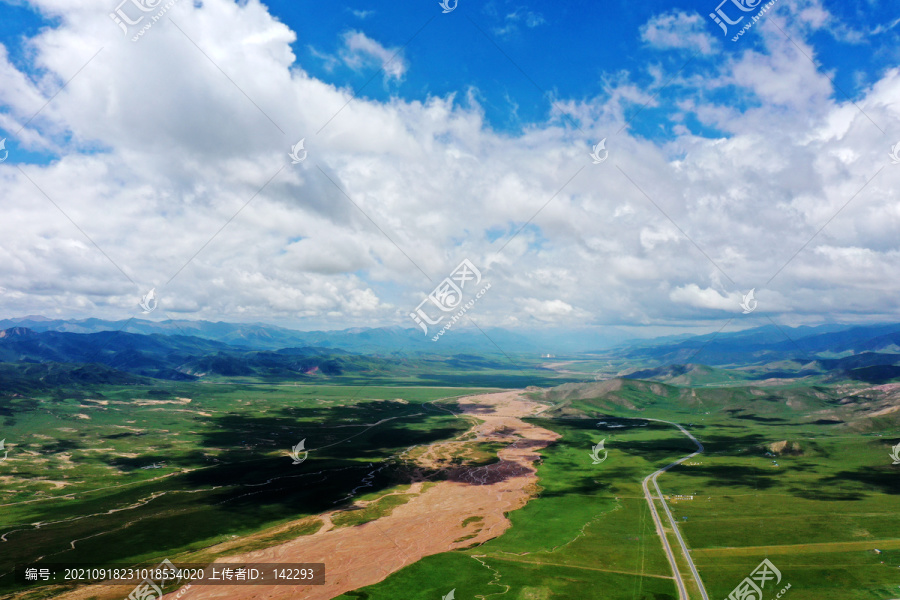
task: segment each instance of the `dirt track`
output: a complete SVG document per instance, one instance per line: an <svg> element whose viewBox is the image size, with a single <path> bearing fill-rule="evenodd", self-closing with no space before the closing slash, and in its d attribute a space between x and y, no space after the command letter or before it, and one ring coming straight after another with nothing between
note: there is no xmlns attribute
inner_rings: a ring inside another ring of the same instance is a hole
<svg viewBox="0 0 900 600"><path fill-rule="evenodd" d="M518 392L503 392L462 398L459 402L463 412L482 421L472 428L477 440L509 443L499 452L500 462L488 466L454 470L449 480L437 483L385 517L359 526L333 529L329 515L324 515L325 526L316 533L265 549L223 558L216 562L295 563L326 563L326 584L314 586L196 586L166 595L164 600L297 600L328 600L348 591L379 582L392 573L427 556L486 541L502 534L511 525L503 514L525 505L537 481L534 464L540 457L535 451L546 446L558 437L554 432L525 423L519 418L537 413L543 406L520 397ZM79 590L66 598L87 597L98 592L98 585ZM427 455L438 456L443 448L460 442L446 442L433 446ZM468 517L481 517L482 521L463 523ZM410 492L419 492L421 484L414 484Z"/></svg>

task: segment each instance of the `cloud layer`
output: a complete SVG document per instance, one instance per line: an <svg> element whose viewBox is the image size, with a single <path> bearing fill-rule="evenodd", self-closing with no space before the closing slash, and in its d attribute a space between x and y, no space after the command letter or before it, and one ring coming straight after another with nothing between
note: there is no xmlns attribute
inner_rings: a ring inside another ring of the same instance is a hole
<svg viewBox="0 0 900 600"><path fill-rule="evenodd" d="M785 323L896 317L900 169L887 154L900 137L900 69L889 69L860 96L848 101L809 59L817 54L808 37L828 21L815 1L781 6L771 13L793 32L793 42L764 20L753 29L763 44L736 48L707 34L697 16L674 12L656 16L634 35L664 53L700 52L703 69L680 71L649 65L656 84L639 87L627 73L609 73L608 93L600 98L557 98L549 118L515 133L496 131L486 121L477 92L461 81L458 95L417 100L372 101L310 76L291 51L297 36L258 1L205 0L201 6L181 0L135 44L111 23L106 0L31 0L55 24L29 40L29 68L19 69L0 46L0 124L22 149L58 155L49 165L10 158L0 166L4 217L0 223L0 310L7 315L130 317L142 295L155 286L165 315L183 318L262 320L303 327L412 324L407 314L465 257L479 267L493 286L474 311L476 321L498 326L715 324L740 314L740 295L755 287L760 310ZM421 68L360 30L345 34L343 61L394 82ZM672 134L656 140L630 133L624 117L647 103L649 111L665 107L664 123ZM303 137L308 159L293 166L287 152ZM595 166L588 152L605 137L609 159Z"/></svg>

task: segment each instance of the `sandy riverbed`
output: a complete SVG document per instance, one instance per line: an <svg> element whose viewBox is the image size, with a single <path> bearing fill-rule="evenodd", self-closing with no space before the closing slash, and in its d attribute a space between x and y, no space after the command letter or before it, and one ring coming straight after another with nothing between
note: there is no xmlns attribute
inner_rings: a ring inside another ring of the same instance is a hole
<svg viewBox="0 0 900 600"><path fill-rule="evenodd" d="M379 582L392 573L427 556L486 541L502 534L511 524L503 514L525 505L537 485L534 463L540 458L536 451L545 447L559 436L553 432L526 423L520 418L538 413L544 406L523 398L518 392L503 392L462 398L459 403L464 413L480 420L471 430L478 440L509 443L499 452L500 462L484 467L457 469L447 481L440 481L385 517L359 526L333 529L328 515L324 515L325 526L316 533L265 549L221 558L216 562L243 563L326 563L326 584L314 586L196 586L166 595L165 600L316 600L328 600L348 591ZM63 596L67 600L75 600L95 595L104 599L114 589L104 586L91 586ZM429 455L440 455L440 446L459 442L444 442L431 448ZM471 517L481 517L480 521L471 520L465 527L462 522ZM409 492L417 492L422 488L416 484Z"/></svg>

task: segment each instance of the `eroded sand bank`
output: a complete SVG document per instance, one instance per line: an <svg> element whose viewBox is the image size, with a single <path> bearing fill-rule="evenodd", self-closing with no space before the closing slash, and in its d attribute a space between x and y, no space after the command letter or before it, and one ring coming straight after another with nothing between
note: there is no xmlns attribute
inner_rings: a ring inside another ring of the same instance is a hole
<svg viewBox="0 0 900 600"><path fill-rule="evenodd" d="M510 444L499 452L500 462L488 466L455 470L448 481L441 481L394 510L390 515L359 526L334 529L327 514L324 527L316 533L265 549L221 558L216 562L241 563L326 563L326 584L315 586L196 586L166 595L164 600L290 600L328 600L348 591L379 582L392 573L427 556L489 540L502 534L511 524L503 514L526 504L537 483L534 464L539 458L537 450L546 446L558 437L554 432L525 423L520 418L538 413L544 406L522 398L518 392L502 392L463 398L458 402L464 413L482 420L470 430L481 441L496 441ZM440 455L442 448L461 442L444 442L433 446L424 458ZM91 590L97 594L97 585L65 597L74 599ZM421 486L415 484L411 492L419 491Z"/></svg>

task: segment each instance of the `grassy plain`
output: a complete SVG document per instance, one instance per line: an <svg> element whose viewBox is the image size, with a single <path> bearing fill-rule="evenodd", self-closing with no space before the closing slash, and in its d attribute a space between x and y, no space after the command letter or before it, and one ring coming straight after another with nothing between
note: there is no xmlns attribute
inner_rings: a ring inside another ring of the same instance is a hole
<svg viewBox="0 0 900 600"><path fill-rule="evenodd" d="M672 600L678 596L639 485L644 476L694 450L694 445L670 425L643 421L642 416L685 424L705 445L706 452L658 478L711 598L724 598L764 557L773 561L790 587L786 600L900 598L900 466L892 466L889 451L900 435L896 413L873 415L848 400L847 385L797 381L776 385L739 381L726 386L707 378L694 388L639 381L606 382L533 394L554 407L532 421L563 436L540 454L538 497L509 516L513 528L481 546L427 557L374 585L343 595L342 599L438 599L454 589L458 598ZM360 385L299 385L258 382L171 383L90 387L77 393L21 396L2 400L3 434L11 455L0 467L0 574L43 555L48 562L129 563L208 558L207 548L228 541L236 551L262 547L314 532L322 525L313 516L361 500L372 502L360 510L339 513L336 525L352 526L388 513L406 498L411 467L407 459L428 445L461 435L470 425L450 412L455 397L484 391L463 373L439 373ZM479 373L477 383L496 388L544 376L538 372L521 375ZM474 465L493 460L497 448L484 446L464 455ZM287 451L304 438L310 456L300 465L292 465ZM589 448L605 438L608 460L592 465ZM593 365L566 365L567 370L591 372ZM785 451L775 451L778 442L791 442ZM34 596L53 597L52 588Z"/></svg>
<svg viewBox="0 0 900 600"><path fill-rule="evenodd" d="M3 430L10 453L0 470L0 536L0 574L9 574L16 563L30 563L43 555L45 561L132 564L186 556L209 546L271 529L273 534L256 538L255 544L275 543L292 534L312 533L319 527L311 523L293 530L278 530L279 526L343 506L359 494L385 492L408 482L409 472L401 455L409 449L453 437L468 429L467 423L431 402L481 391L469 388L167 384L152 388L129 386L96 388L88 397L12 399L5 404L10 414ZM293 465L288 450L303 439L310 455L301 465ZM0 579L6 587L12 575Z"/></svg>
<svg viewBox="0 0 900 600"><path fill-rule="evenodd" d="M900 467L892 465L889 452L898 435L895 421L864 415L846 402L847 390L840 386L806 385L796 382L780 386L689 389L627 381L616 389L600 386L597 393L578 398L550 395L556 407L537 423L564 436L545 451L539 474L543 490L528 506L509 515L513 526L506 534L479 547L430 557L391 576L383 582L345 595L342 599L439 598L455 587L457 597L653 599L678 598L639 488L640 480L655 469L693 451L694 446L669 425L631 420L637 415L685 423L707 448L704 453L658 478L711 598L724 598L766 557L780 569L783 579L776 590L771 582L765 594L772 597L785 585L792 584L784 598L868 600L900 597ZM600 465L590 465L588 448L604 437L610 457ZM773 453L783 441L794 442L786 452Z"/></svg>
<svg viewBox="0 0 900 600"><path fill-rule="evenodd" d="M508 516L513 525L504 535L477 547L430 557L393 575L382 583L346 594L341 598L440 598L455 588L457 598L501 596L512 598L674 598L675 587L639 485L644 475L667 463L669 457L690 448L690 443L666 427L639 427L639 422L601 435L592 419L532 419L533 424L559 432L564 437L542 452L544 458L538 470L541 488L538 497ZM604 436L610 458L598 465L593 465L588 450Z"/></svg>

